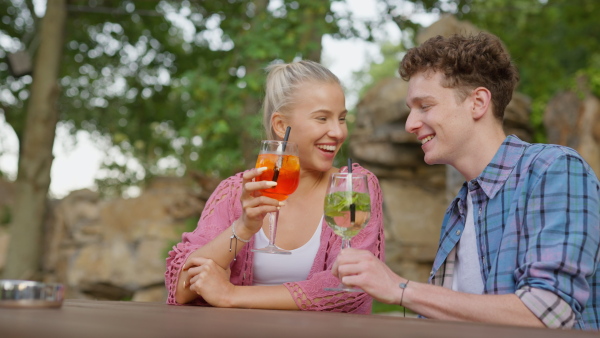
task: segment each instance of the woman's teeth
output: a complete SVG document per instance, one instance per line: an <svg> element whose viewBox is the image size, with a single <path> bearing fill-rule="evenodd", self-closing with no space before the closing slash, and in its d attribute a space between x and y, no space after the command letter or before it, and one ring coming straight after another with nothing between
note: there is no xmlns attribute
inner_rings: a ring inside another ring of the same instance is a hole
<svg viewBox="0 0 600 338"><path fill-rule="evenodd" d="M317 145L318 148L323 150L331 152L335 151L336 147L337 146L331 145Z"/></svg>
<svg viewBox="0 0 600 338"><path fill-rule="evenodd" d="M423 145L434 138L434 135L429 135L431 136L428 136L421 140L422 145Z"/></svg>

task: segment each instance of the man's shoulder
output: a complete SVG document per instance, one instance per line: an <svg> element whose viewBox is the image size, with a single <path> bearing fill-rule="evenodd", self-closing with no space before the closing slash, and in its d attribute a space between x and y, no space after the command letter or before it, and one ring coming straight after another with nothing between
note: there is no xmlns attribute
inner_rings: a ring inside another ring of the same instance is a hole
<svg viewBox="0 0 600 338"><path fill-rule="evenodd" d="M532 164L543 165L547 166L556 161L571 158L571 159L575 158L584 163L586 163L580 154L576 150L562 145L538 143L527 143L523 155L523 159Z"/></svg>
<svg viewBox="0 0 600 338"><path fill-rule="evenodd" d="M591 167L581 155L575 150L566 146L551 144L534 143L528 144L523 153L519 167L521 167L520 173L526 171L538 175L543 173L552 168L570 168L567 170L560 170L563 174L568 175L576 173L585 173L600 187L600 183L596 175ZM559 173L556 171L555 175Z"/></svg>

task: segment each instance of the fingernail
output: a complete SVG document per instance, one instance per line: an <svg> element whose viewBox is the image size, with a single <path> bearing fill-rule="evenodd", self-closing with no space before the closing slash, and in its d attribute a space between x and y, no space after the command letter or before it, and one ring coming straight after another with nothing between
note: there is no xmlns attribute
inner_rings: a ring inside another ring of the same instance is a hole
<svg viewBox="0 0 600 338"><path fill-rule="evenodd" d="M259 167L261 168L256 168L257 172L261 173L268 169L268 167Z"/></svg>
<svg viewBox="0 0 600 338"><path fill-rule="evenodd" d="M278 206L277 209L278 210L280 210L282 208Z"/></svg>
<svg viewBox="0 0 600 338"><path fill-rule="evenodd" d="M287 204L285 203L287 202L281 201L279 202L279 206L283 206Z"/></svg>
<svg viewBox="0 0 600 338"><path fill-rule="evenodd" d="M268 186L273 187L277 185L277 182L273 181L267 181L266 184Z"/></svg>

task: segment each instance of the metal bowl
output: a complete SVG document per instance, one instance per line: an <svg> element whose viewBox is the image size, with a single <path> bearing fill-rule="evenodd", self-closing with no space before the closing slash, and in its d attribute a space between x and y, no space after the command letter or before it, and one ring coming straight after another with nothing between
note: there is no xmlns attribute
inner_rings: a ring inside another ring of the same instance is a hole
<svg viewBox="0 0 600 338"><path fill-rule="evenodd" d="M20 280L0 280L0 307L27 308L52 308L61 307L64 297L64 285L56 283L43 283L34 281Z"/></svg>

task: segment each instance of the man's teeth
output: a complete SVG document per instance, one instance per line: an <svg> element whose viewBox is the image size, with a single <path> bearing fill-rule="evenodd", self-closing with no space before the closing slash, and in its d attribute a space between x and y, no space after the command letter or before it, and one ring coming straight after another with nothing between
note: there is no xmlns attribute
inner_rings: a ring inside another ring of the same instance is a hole
<svg viewBox="0 0 600 338"><path fill-rule="evenodd" d="M429 135L431 136L428 136L421 140L422 145L423 145L429 141L434 138L434 135Z"/></svg>
<svg viewBox="0 0 600 338"><path fill-rule="evenodd" d="M335 151L336 147L337 146L331 145L318 145L317 147L326 151Z"/></svg>

